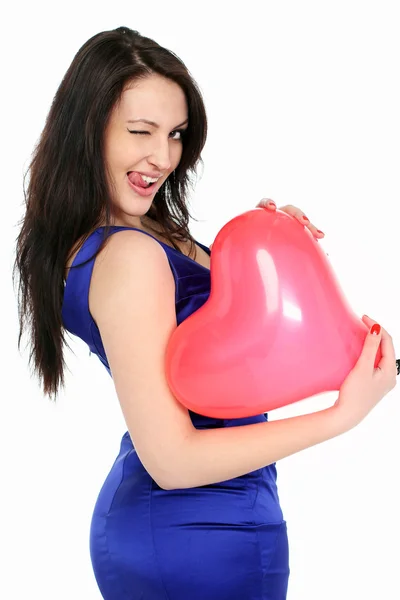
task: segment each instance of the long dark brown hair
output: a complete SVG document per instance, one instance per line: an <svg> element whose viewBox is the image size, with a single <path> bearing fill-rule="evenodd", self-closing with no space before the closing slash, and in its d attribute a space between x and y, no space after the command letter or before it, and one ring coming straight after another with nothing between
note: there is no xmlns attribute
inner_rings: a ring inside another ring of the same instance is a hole
<svg viewBox="0 0 400 600"><path fill-rule="evenodd" d="M105 243L112 213L112 192L109 188L103 149L106 125L126 86L137 79L159 74L177 83L185 94L188 107L189 124L184 138L182 155L179 165L158 191L147 215L160 226L166 239L177 249L176 241L190 241L192 251L194 241L188 229L190 216L186 199L206 140L207 122L202 95L184 63L172 52L162 47L154 41L125 26L114 30L102 32L89 39L76 54L55 95L44 127L26 174L30 175L27 190L24 183L25 211L17 239L13 278L18 274L19 349L23 332L27 329L30 348L29 362L42 385L44 393L55 399L60 386L64 386L65 362L63 352L66 343L61 314L64 290L64 277L67 260L74 248L101 224L105 223Z"/></svg>

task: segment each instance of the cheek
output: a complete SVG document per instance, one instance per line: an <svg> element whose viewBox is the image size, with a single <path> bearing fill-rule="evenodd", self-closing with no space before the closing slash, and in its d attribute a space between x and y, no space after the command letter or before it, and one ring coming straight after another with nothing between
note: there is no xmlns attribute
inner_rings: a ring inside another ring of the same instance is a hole
<svg viewBox="0 0 400 600"><path fill-rule="evenodd" d="M134 152L130 143L124 136L114 136L106 146L106 156L111 167L115 172L129 170L132 164L132 160L134 159Z"/></svg>
<svg viewBox="0 0 400 600"><path fill-rule="evenodd" d="M114 177L117 175L120 170L121 166L121 161L120 152L112 148L109 148L108 151L105 156L107 165L109 170Z"/></svg>
<svg viewBox="0 0 400 600"><path fill-rule="evenodd" d="M172 156L172 161L170 161L174 164L174 168L178 165L181 159L183 152L183 146L181 145L177 145L179 146L175 149L174 150Z"/></svg>

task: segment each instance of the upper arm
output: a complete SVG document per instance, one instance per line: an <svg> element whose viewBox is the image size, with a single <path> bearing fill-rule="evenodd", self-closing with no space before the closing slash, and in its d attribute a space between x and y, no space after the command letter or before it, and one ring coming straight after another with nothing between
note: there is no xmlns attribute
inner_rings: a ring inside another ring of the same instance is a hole
<svg viewBox="0 0 400 600"><path fill-rule="evenodd" d="M95 261L89 295L90 310L98 326L118 397L129 432L139 457L148 472L161 486L168 485L170 471L185 439L194 430L188 411L178 402L169 389L165 372L165 355L169 339L176 327L175 300L175 283L165 252L157 242L148 236L132 230L126 230L112 235Z"/></svg>

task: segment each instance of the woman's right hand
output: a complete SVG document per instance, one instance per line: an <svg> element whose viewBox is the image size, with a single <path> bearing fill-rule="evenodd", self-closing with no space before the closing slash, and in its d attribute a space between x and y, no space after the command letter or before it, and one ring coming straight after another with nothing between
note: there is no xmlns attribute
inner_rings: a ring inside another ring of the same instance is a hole
<svg viewBox="0 0 400 600"><path fill-rule="evenodd" d="M361 318L369 329L361 354L356 364L344 381L340 389L338 399L334 405L344 430L348 430L359 424L387 393L395 387L396 383L397 369L395 355L395 351L391 337L386 330L382 328L379 334L371 334L371 327L377 323L365 315ZM381 343L382 357L377 368L374 367L377 351Z"/></svg>

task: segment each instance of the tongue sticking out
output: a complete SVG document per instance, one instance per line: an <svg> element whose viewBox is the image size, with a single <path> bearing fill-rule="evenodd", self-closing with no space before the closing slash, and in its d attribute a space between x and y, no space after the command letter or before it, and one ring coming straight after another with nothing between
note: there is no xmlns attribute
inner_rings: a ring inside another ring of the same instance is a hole
<svg viewBox="0 0 400 600"><path fill-rule="evenodd" d="M131 183L137 186L145 188L149 185L145 182L140 174L136 172L128 172L128 177Z"/></svg>

